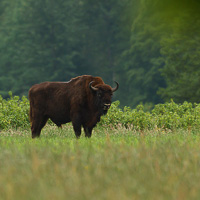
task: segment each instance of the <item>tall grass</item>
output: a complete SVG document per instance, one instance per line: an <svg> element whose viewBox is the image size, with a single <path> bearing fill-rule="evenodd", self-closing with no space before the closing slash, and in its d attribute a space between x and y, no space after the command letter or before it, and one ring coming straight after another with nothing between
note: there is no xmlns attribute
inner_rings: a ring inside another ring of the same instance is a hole
<svg viewBox="0 0 200 200"><path fill-rule="evenodd" d="M200 104L185 103L181 105L172 102L164 104L156 105L151 112L145 112L142 105L133 110L125 106L123 110L119 108L119 102L114 103L106 116L104 116L90 139L85 138L83 133L79 140L76 139L71 124L66 125L61 129L49 124L42 130L41 138L32 140L30 130L30 126L28 118L29 103L26 97L21 98L10 95L10 99L6 100L0 97L0 199L13 200L34 199L96 199L122 200L131 199L159 200L172 199L200 199L200 135L199 131L200 117Z"/></svg>
<svg viewBox="0 0 200 200"><path fill-rule="evenodd" d="M118 129L101 128L101 127L95 129L92 138L88 139L83 136L78 140L75 137L71 126L67 125L61 130L53 126L47 126L42 132L41 138L32 141L30 131L24 130L10 130L0 133L0 199L72 199L78 199L82 200L87 199L107 199L112 200L123 199L147 199L151 200L162 199L200 199L200 172L199 168L200 162L200 135L198 131L178 130L174 132L169 130L165 131L159 129L138 131L118 127Z"/></svg>

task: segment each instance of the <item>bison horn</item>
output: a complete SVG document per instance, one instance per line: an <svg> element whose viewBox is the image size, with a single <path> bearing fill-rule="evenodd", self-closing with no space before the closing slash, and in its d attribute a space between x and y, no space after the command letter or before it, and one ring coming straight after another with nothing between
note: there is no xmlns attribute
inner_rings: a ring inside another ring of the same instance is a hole
<svg viewBox="0 0 200 200"><path fill-rule="evenodd" d="M98 88L93 87L92 84L93 83L95 82L93 81L92 80L89 84L90 89L94 91L98 91Z"/></svg>
<svg viewBox="0 0 200 200"><path fill-rule="evenodd" d="M114 88L112 88L112 92L115 92L119 87L119 86L118 82L114 81L115 82L117 86Z"/></svg>

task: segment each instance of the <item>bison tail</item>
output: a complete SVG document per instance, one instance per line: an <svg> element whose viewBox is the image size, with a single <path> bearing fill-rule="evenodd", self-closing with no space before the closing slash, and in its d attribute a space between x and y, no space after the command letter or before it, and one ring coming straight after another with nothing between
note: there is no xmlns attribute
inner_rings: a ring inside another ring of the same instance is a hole
<svg viewBox="0 0 200 200"><path fill-rule="evenodd" d="M33 116L32 107L30 103L30 105L29 118L31 124L32 122Z"/></svg>
<svg viewBox="0 0 200 200"><path fill-rule="evenodd" d="M29 116L29 120L32 126L33 116L34 118L33 114L34 116L33 109L33 100L30 99L30 105Z"/></svg>
<svg viewBox="0 0 200 200"><path fill-rule="evenodd" d="M31 94L31 90L30 88L28 96L29 98L30 105L29 116L29 120L32 126L33 116L33 99Z"/></svg>

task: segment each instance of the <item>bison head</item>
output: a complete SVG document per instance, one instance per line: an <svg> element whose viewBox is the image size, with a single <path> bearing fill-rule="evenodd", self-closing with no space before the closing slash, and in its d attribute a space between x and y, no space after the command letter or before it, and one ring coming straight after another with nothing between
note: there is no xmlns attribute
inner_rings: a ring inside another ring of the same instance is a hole
<svg viewBox="0 0 200 200"><path fill-rule="evenodd" d="M89 87L93 92L95 96L96 101L95 102L95 103L98 108L98 109L102 115L105 115L110 107L111 105L111 101L113 93L114 92L118 89L119 85L115 80L116 86L115 88L111 88L109 85L103 84L99 84L94 87L94 86L91 85L95 82L93 81L89 83Z"/></svg>

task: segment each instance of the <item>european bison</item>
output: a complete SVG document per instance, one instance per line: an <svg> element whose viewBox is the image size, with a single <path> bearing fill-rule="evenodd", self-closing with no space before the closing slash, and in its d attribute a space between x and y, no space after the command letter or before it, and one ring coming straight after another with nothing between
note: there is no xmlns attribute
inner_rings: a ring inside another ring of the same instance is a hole
<svg viewBox="0 0 200 200"><path fill-rule="evenodd" d="M99 121L101 116L106 114L111 104L111 98L113 93L118 89L119 85L116 81L116 88L111 88L111 86L105 84L101 77L95 77L88 75L84 75L72 79L68 82L45 82L38 84L32 86L29 91L30 111L30 120L31 124L32 138L39 137L41 130L45 125L49 117L59 128L61 125L72 121L74 131L77 138L79 138L81 134L81 127L83 126L85 133L85 137L91 137L92 130Z"/></svg>

